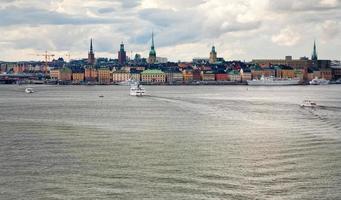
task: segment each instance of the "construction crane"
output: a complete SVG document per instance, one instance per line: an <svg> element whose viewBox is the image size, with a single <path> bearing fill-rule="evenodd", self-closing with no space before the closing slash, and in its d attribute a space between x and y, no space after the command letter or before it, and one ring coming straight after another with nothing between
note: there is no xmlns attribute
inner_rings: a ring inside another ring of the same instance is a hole
<svg viewBox="0 0 341 200"><path fill-rule="evenodd" d="M44 57L45 65L43 71L46 75L48 67L48 62L56 55L52 54L49 54L48 51L44 51L46 52L43 54L34 54L37 56L42 56Z"/></svg>

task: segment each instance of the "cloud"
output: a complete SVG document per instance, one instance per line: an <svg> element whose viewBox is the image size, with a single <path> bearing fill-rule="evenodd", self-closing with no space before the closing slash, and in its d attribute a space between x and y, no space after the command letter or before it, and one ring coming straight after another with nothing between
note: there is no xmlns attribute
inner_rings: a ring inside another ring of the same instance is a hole
<svg viewBox="0 0 341 200"><path fill-rule="evenodd" d="M341 25L341 0L219 0L90 0L86 1L80 0L0 0L0 51L9 53L0 55L0 60L14 60L19 58L14 52L22 54L25 50L30 51L53 51L62 55L67 51L86 57L88 46L89 38L94 38L96 55L109 55L116 58L120 42L123 41L126 45L127 51L132 51L140 53L144 56L148 55L152 29L155 33L155 41L158 55L168 57L172 60L190 60L194 57L207 57L213 42L222 55L232 59L242 59L250 60L255 57L281 57L288 54L298 57L310 54L310 49L315 38L323 43L319 47L324 48L326 57L337 58L339 57L341 39L340 35ZM264 48L264 52L258 50Z"/></svg>
<svg viewBox="0 0 341 200"><path fill-rule="evenodd" d="M291 28L292 27L288 27L282 30L281 30L279 34L272 36L272 41L277 44L283 46L293 46L297 44L300 40L301 39L301 35L296 31Z"/></svg>

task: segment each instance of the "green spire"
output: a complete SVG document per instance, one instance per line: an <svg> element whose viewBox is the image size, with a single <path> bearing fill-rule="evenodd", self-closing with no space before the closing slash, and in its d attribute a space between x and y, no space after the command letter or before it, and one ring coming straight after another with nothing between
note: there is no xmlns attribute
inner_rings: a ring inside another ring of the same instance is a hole
<svg viewBox="0 0 341 200"><path fill-rule="evenodd" d="M312 58L310 59L314 60L318 60L317 50L316 45L316 41L314 41L314 46L312 56Z"/></svg>
<svg viewBox="0 0 341 200"><path fill-rule="evenodd" d="M154 34L152 31L152 42L151 49L149 53L150 56L155 56L156 58L156 53L154 43Z"/></svg>

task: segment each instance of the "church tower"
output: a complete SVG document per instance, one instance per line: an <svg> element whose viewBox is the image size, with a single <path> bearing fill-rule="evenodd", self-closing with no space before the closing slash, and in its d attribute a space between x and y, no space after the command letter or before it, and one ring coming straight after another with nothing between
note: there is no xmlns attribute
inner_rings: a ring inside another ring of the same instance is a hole
<svg viewBox="0 0 341 200"><path fill-rule="evenodd" d="M154 43L154 35L152 31L152 44L149 54L148 63L151 64L155 64L156 62L156 53Z"/></svg>
<svg viewBox="0 0 341 200"><path fill-rule="evenodd" d="M125 52L123 41L120 46L120 51L118 53L118 59L120 64L122 65L126 64L126 50Z"/></svg>
<svg viewBox="0 0 341 200"><path fill-rule="evenodd" d="M93 65L95 64L95 57L93 49L93 44L92 39L91 37L90 44L90 50L88 54L88 64Z"/></svg>
<svg viewBox="0 0 341 200"><path fill-rule="evenodd" d="M210 53L209 63L211 64L215 64L217 61L217 53L215 49L215 46L212 46L212 49Z"/></svg>

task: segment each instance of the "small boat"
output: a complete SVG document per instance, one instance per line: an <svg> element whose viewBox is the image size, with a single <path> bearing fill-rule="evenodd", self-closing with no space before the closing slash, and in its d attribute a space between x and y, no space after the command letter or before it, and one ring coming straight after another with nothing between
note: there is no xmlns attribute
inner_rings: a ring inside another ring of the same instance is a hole
<svg viewBox="0 0 341 200"><path fill-rule="evenodd" d="M130 91L130 95L133 96L140 96L138 97L143 96L145 95L145 89L141 86L143 85L137 84L133 84L135 85L131 85Z"/></svg>
<svg viewBox="0 0 341 200"><path fill-rule="evenodd" d="M320 79L316 77L311 81L308 83L311 85L327 85L331 82L325 79Z"/></svg>
<svg viewBox="0 0 341 200"><path fill-rule="evenodd" d="M104 95L101 95L98 97L103 98L104 98Z"/></svg>
<svg viewBox="0 0 341 200"><path fill-rule="evenodd" d="M31 88L26 88L25 91L25 93L30 94L30 93L34 93L34 90Z"/></svg>
<svg viewBox="0 0 341 200"><path fill-rule="evenodd" d="M319 106L314 102L309 100L305 100L305 102L304 100L300 106L303 108L307 107L308 108L315 108Z"/></svg>

